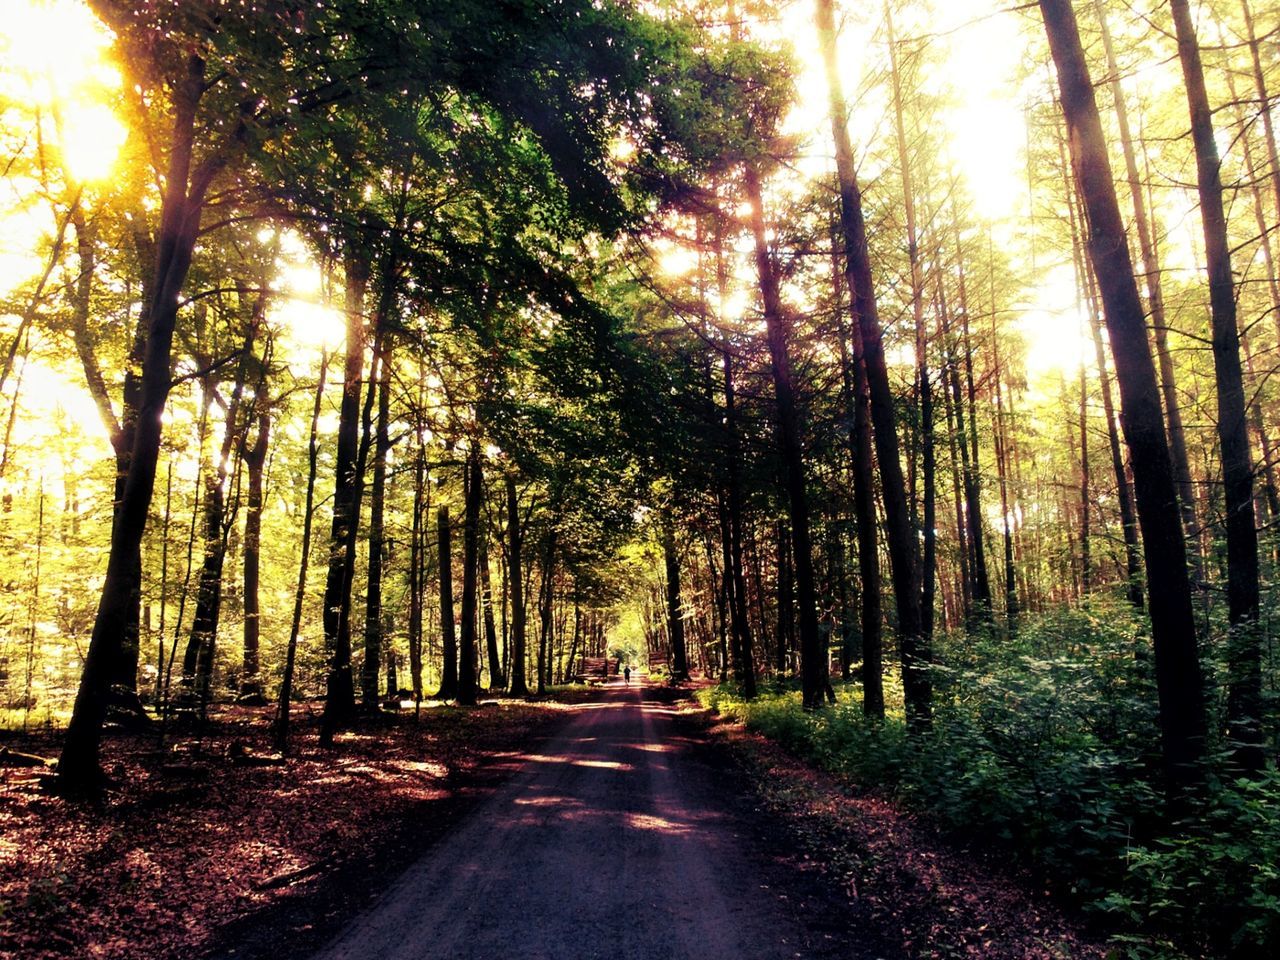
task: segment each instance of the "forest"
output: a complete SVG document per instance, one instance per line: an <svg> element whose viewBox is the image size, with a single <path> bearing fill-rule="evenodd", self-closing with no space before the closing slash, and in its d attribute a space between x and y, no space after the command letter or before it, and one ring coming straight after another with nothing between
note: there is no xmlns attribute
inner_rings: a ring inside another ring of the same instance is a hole
<svg viewBox="0 0 1280 960"><path fill-rule="evenodd" d="M1262 957L1280 950L1280 775L1277 771L1280 586L1280 221L1280 7L1252 0L890 0L860 4L828 0L14 0L0 25L0 695L0 954L26 955L69 908L72 867L31 859L39 829L140 830L170 815L127 796L189 746L199 755L232 728L231 759L311 776L413 730L457 758L499 752L591 699L682 691L683 712L757 736L850 795L879 797L964 850L992 852L1098 945L1060 952L905 939L902 956ZM873 884L879 858L823 833L810 853L834 883ZM161 956L134 938L93 955Z"/></svg>

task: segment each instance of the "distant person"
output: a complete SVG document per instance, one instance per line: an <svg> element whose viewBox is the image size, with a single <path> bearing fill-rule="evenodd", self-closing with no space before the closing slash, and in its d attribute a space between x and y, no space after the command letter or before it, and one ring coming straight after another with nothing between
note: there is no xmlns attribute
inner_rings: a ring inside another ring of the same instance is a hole
<svg viewBox="0 0 1280 960"><path fill-rule="evenodd" d="M629 685L629 681L631 673L630 667L628 664L624 669L624 683Z"/></svg>

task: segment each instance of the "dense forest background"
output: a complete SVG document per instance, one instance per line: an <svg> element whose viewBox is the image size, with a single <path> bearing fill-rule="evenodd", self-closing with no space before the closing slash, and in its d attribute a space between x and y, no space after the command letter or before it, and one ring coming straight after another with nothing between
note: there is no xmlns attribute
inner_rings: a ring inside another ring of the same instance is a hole
<svg viewBox="0 0 1280 960"><path fill-rule="evenodd" d="M269 703L278 747L289 749L291 702L324 698L324 740L381 705L546 692L603 655L721 682L704 697L824 764L894 790L942 819L1008 845L1067 894L1129 928L1156 929L1123 949L1250 952L1280 936L1276 754L1278 442L1280 156L1274 128L1280 33L1276 9L1244 0L1050 0L1014 7L904 0L875 4L370 0L352 3L23 1L0 28L0 219L0 719L9 728L66 727L60 789L96 791L103 724L166 728L199 721L213 702Z"/></svg>

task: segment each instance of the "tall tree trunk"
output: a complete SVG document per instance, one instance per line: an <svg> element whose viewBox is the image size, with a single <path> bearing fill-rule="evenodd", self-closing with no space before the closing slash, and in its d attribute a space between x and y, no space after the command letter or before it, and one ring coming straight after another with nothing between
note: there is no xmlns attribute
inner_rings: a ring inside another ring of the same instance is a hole
<svg viewBox="0 0 1280 960"><path fill-rule="evenodd" d="M504 672L498 644L497 632L494 612L488 542L488 530L483 528L479 531L479 571L481 598L483 609L483 622L489 665L490 690L499 690L505 686Z"/></svg>
<svg viewBox="0 0 1280 960"><path fill-rule="evenodd" d="M439 583L442 647L441 685L434 699L441 700L452 700L459 696L458 645L455 624L452 571L451 525L448 505L440 505L437 514L437 531L439 566Z"/></svg>
<svg viewBox="0 0 1280 960"><path fill-rule="evenodd" d="M779 443L793 544L795 579L799 605L800 646L803 702L808 710L822 707L826 679L818 631L807 484L803 454L802 425L788 345L788 319L784 316L776 272L767 243L762 199L758 172L749 164L744 175L745 190L750 206L750 220L757 274L763 305L777 412Z"/></svg>
<svg viewBox="0 0 1280 960"><path fill-rule="evenodd" d="M931 716L932 683L929 673L931 654L922 636L917 538L911 522L896 435L896 416L888 376L873 285L861 198L854 171L852 150L846 124L847 111L836 61L836 38L832 0L816 0L818 33L828 81L829 104L841 201L841 225L845 256L846 281L850 289L853 316L860 329L870 397L871 418L881 477L891 569L898 615L906 710L909 725L916 730L929 726Z"/></svg>
<svg viewBox="0 0 1280 960"><path fill-rule="evenodd" d="M1245 770L1259 771L1264 763L1262 723L1262 649L1259 619L1259 579L1258 546L1253 493L1253 477L1230 251L1222 193L1220 166L1199 47L1188 0L1170 0L1189 108L1196 157L1198 189L1208 270L1212 328L1212 347L1217 389L1217 428L1221 451L1226 519L1228 616L1230 625L1228 711L1229 735L1235 745L1235 759Z"/></svg>
<svg viewBox="0 0 1280 960"><path fill-rule="evenodd" d="M265 408L258 413L257 433L253 445L244 449L243 456L248 476L243 564L244 595L243 600L243 669L240 687L241 696L262 700L259 647L260 629L260 606L259 599L261 524L265 467L270 427L270 414Z"/></svg>
<svg viewBox="0 0 1280 960"><path fill-rule="evenodd" d="M425 579L424 573L425 559L424 554L426 469L425 440L422 433L422 424L419 419L417 432L418 446L415 457L414 476L414 490L408 583L410 607L407 634L409 653L412 689L415 707L419 707L423 696L423 651L422 647Z"/></svg>
<svg viewBox="0 0 1280 960"><path fill-rule="evenodd" d="M330 355L326 350L322 355L313 405L308 445L308 468L303 521L301 552L285 665L279 694L278 709L273 732L274 745L282 754L288 752L291 696L297 648L309 566L313 524L314 500L318 455L318 427Z"/></svg>
<svg viewBox="0 0 1280 960"><path fill-rule="evenodd" d="M196 108L206 88L204 61L193 55L187 59L187 76L173 88L173 129L161 208L161 219L149 299L144 307L146 336L139 393L138 416L128 474L113 523L107 571L78 692L58 764L59 789L69 793L95 792L102 784L99 749L111 678L124 649L127 624L136 622L141 574L141 544L153 491L162 433L162 415L171 384L171 345L183 288L189 271L207 190L229 156L217 150L193 169L193 151Z"/></svg>
<svg viewBox="0 0 1280 960"><path fill-rule="evenodd" d="M921 469L923 484L923 527L924 553L921 574L921 644L926 649L931 648L936 580L936 500L933 397L928 364L928 343L924 313L924 284L918 238L912 165L907 141L901 72L890 4L885 0L884 11L890 60L897 148L901 172L910 274L912 314L914 322L917 371L916 384L919 404Z"/></svg>
<svg viewBox="0 0 1280 960"><path fill-rule="evenodd" d="M343 630L343 622L348 618L350 602L349 586L346 576L348 546L358 525L357 464L360 405L365 346L364 310L370 270L367 259L353 247L347 251L344 264L347 329L343 382L335 456L335 488L323 609L323 626L326 650L330 660L328 673L324 732L347 723L354 711L354 689L351 671L349 630Z"/></svg>
<svg viewBox="0 0 1280 960"><path fill-rule="evenodd" d="M541 572L542 578L539 599L540 627L537 663L537 694L545 695L549 668L548 658L550 643L554 625L553 620L555 592L556 534L554 530L548 530L544 536L541 561Z"/></svg>
<svg viewBox="0 0 1280 960"><path fill-rule="evenodd" d="M663 515L662 530L662 546L664 557L666 588L666 606L668 633L672 654L672 680L687 680L689 675L681 591L681 571L680 559L676 542L674 518L669 509Z"/></svg>
<svg viewBox="0 0 1280 960"><path fill-rule="evenodd" d="M117 512L122 502L134 445L141 380L137 372L142 367L146 341L146 310L142 312L135 327L123 380L120 415L117 419L98 357L96 340L88 325L93 311L93 283L97 268L95 227L86 220L78 193L67 218L75 229L79 272L75 284L69 287L73 306L71 319L73 343L85 374L85 382L111 443L116 463L112 512ZM122 630L122 644L110 681L114 706L127 708L139 719L145 717L135 692L139 651L139 610L131 606ZM134 575L140 585L142 577L141 555ZM54 245L55 254L60 246L60 238ZM51 254L50 265L57 259Z"/></svg>
<svg viewBox="0 0 1280 960"><path fill-rule="evenodd" d="M510 649L510 682L509 691L512 696L526 696L528 692L526 677L526 611L524 598L523 537L515 477L509 473L505 478L507 510L508 556L508 586L511 608Z"/></svg>
<svg viewBox="0 0 1280 960"><path fill-rule="evenodd" d="M725 523L721 536L727 537L725 545L725 577L728 584L734 675L745 698L754 698L757 692L753 638L748 609L748 596L743 558L744 510L741 477L742 454L738 420L735 376L732 353L726 337L720 343L723 377L724 401L724 424L726 439L725 470ZM723 223L718 217L715 223L716 274L719 303L725 303L728 291L728 271L724 253Z"/></svg>
<svg viewBox="0 0 1280 960"><path fill-rule="evenodd" d="M863 687L863 711L866 716L879 720L884 716L882 615L879 553L877 544L873 454L868 387L860 330L856 322L842 316L839 321L842 402L847 422L860 583L860 623L862 666L860 679ZM844 295L839 253L841 246L838 224L833 234L833 284L837 309L842 309Z"/></svg>
<svg viewBox="0 0 1280 960"><path fill-rule="evenodd" d="M1137 521L1134 510L1132 490L1127 477L1117 424L1111 379L1101 331L1102 315L1096 284L1080 232L1080 217L1064 138L1059 137L1059 155L1062 178L1067 187L1068 219L1072 238L1073 260L1085 311L1088 315L1106 422L1110 455L1117 488L1117 497L1126 557L1127 597L1137 611L1144 609ZM1137 210L1141 213L1141 186L1137 185ZM1153 280L1155 292L1152 299L1159 299L1159 280ZM1185 526L1187 501L1183 501ZM1178 470L1175 457L1175 477ZM1194 529L1194 510L1191 519Z"/></svg>
<svg viewBox="0 0 1280 960"><path fill-rule="evenodd" d="M1010 459L1008 433L998 349L995 339L994 316L993 311L993 330L994 388L996 403L995 440L998 478L1001 506L1005 569L1005 602L1006 628L1010 638L1016 636L1018 624L1018 600L1013 527L1013 511L1009 488ZM1082 463L1086 472L1083 485L1087 489L1087 457L1082 449ZM1088 525L1086 514L1082 527L1086 538ZM1087 561L1087 547L1085 555Z"/></svg>
<svg viewBox="0 0 1280 960"><path fill-rule="evenodd" d="M1138 166L1127 106L1108 22L1101 0L1093 0L1106 56L1111 92L1125 165L1144 275L1159 370L1175 479L1177 485L1183 525L1189 542L1199 544L1199 534L1194 487L1192 482L1172 356L1168 342L1168 325L1163 297L1161 269ZM1199 549L1193 555L1197 581L1201 578Z"/></svg>
<svg viewBox="0 0 1280 960"><path fill-rule="evenodd" d="M1067 122L1072 163L1089 224L1088 248L1098 282L1114 356L1121 397L1122 421L1132 464L1148 581L1159 589L1149 592L1163 750L1168 779L1179 792L1201 782L1206 730L1203 692L1185 547L1176 491L1157 388L1156 373L1147 342L1143 311L1126 242L1104 138L1071 0L1038 0L1058 75L1062 107Z"/></svg>
<svg viewBox="0 0 1280 960"><path fill-rule="evenodd" d="M483 480L479 441L472 439L468 453L463 535L464 559L463 565L462 622L459 675L458 703L473 706L477 701L479 674L477 662L477 580L480 513L483 496Z"/></svg>
<svg viewBox="0 0 1280 960"><path fill-rule="evenodd" d="M378 705L379 675L384 640L383 631L383 571L386 559L384 523L387 474L387 461L391 447L389 433L391 364L393 350L389 336L381 339L381 348L376 363L378 374L376 385L370 387L377 390L377 416L374 449L373 475L369 500L368 562L364 632L364 656L361 674L361 697L363 708L376 711Z"/></svg>
<svg viewBox="0 0 1280 960"><path fill-rule="evenodd" d="M791 542L788 527L784 521L778 520L775 526L777 552L776 557L777 615L775 627L775 671L779 677L787 673L789 656L794 640L794 621L795 605Z"/></svg>
<svg viewBox="0 0 1280 960"><path fill-rule="evenodd" d="M1246 37L1250 52L1252 73L1263 130L1269 169L1277 215L1277 224L1280 224L1280 154L1277 150L1277 142L1272 114L1273 104L1268 90L1256 28L1249 0L1240 0L1246 29ZM1280 313L1276 313L1276 323L1280 326Z"/></svg>
<svg viewBox="0 0 1280 960"><path fill-rule="evenodd" d="M207 703L211 693L215 642L221 613L222 575L227 547L227 538L231 525L227 517L228 480L236 475L248 422L241 424L241 408L249 364L259 325L265 312L265 299L259 299L244 342L231 397L226 406L223 439L215 462L207 477L204 526L204 555L197 587L197 602L183 664L183 682L195 685L201 704ZM204 390L212 392L216 387L206 380Z"/></svg>
<svg viewBox="0 0 1280 960"><path fill-rule="evenodd" d="M986 559L981 504L980 452L977 420L978 405L972 359L973 354L963 255L958 216L952 224L959 261L958 273L960 308L960 354L964 360L958 360L954 368L956 405L962 428L961 440L968 466L966 481L966 499L969 523L969 539L972 552L971 563L976 621L978 625L994 626L994 601ZM964 400L961 399L960 364L964 367Z"/></svg>

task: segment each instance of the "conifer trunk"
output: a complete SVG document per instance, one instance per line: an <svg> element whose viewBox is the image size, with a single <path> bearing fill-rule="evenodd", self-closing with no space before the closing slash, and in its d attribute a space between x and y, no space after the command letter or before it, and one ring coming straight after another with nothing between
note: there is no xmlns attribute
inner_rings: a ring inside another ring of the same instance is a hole
<svg viewBox="0 0 1280 960"><path fill-rule="evenodd" d="M1260 592L1257 536L1253 490L1253 463L1249 447L1248 426L1227 225L1223 203L1220 166L1199 47L1188 0L1170 0L1190 113L1208 272L1212 330L1212 349L1217 390L1217 430L1220 445L1226 518L1228 620L1230 625L1229 651L1228 724L1237 762L1248 771L1260 770L1264 762L1262 725L1262 649L1259 619Z"/></svg>
<svg viewBox="0 0 1280 960"><path fill-rule="evenodd" d="M1149 592L1163 750L1167 775L1175 790L1186 790L1201 782L1206 730L1204 702L1186 554L1178 502L1153 363L1147 341L1143 310L1126 242L1104 138L1071 0L1038 0L1058 75L1062 107L1068 127L1071 160L1089 224L1088 249L1094 266L1111 341L1121 395L1122 421L1132 464L1148 580L1158 588Z"/></svg>
<svg viewBox="0 0 1280 960"><path fill-rule="evenodd" d="M931 717L932 682L929 674L930 652L922 637L919 552L909 510L899 454L895 408L888 377L873 284L861 198L854 171L852 149L845 120L847 112L836 60L833 0L816 0L818 33L828 81L829 104L841 201L841 227L845 256L846 281L850 289L853 315L860 328L870 397L870 410L886 517L886 529L897 610L904 683L904 697L909 725L916 730L928 727Z"/></svg>

